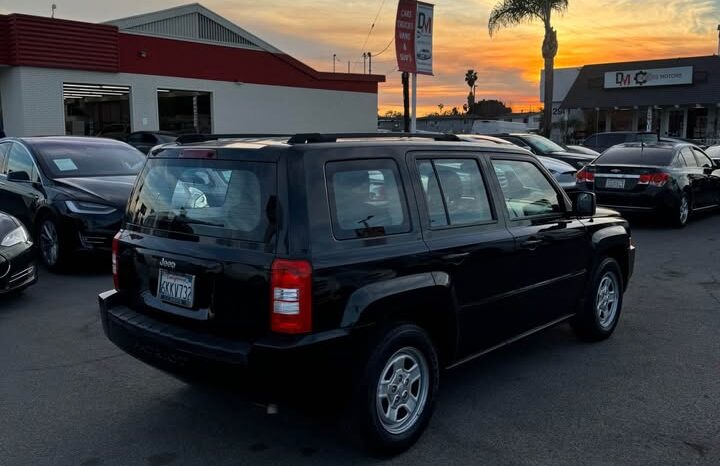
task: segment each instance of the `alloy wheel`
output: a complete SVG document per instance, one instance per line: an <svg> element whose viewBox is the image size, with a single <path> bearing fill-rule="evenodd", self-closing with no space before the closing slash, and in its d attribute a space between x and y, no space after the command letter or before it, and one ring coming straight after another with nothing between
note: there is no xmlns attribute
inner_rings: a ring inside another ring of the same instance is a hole
<svg viewBox="0 0 720 466"><path fill-rule="evenodd" d="M619 302L619 282L615 273L609 271L604 274L599 283L595 304L596 311L598 318L598 322L601 327L606 330L611 328L615 321L617 314Z"/></svg>
<svg viewBox="0 0 720 466"><path fill-rule="evenodd" d="M680 203L679 212L679 221L682 226L688 221L690 210L689 202L687 196L683 195Z"/></svg>
<svg viewBox="0 0 720 466"><path fill-rule="evenodd" d="M40 249L44 260L47 265L51 267L57 263L59 254L59 239L56 227L52 221L47 220L42 223L40 230Z"/></svg>
<svg viewBox="0 0 720 466"><path fill-rule="evenodd" d="M414 348L407 347L399 350L391 356L382 371L377 385L376 408L378 416L383 427L387 432L397 435L406 432L416 424L426 406L430 384L430 371L426 359L421 352Z"/></svg>

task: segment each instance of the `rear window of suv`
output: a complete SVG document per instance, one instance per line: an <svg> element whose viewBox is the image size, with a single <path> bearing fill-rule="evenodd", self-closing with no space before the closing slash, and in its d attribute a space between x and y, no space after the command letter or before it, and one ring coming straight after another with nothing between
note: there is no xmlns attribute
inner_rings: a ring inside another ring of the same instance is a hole
<svg viewBox="0 0 720 466"><path fill-rule="evenodd" d="M274 163L243 162L194 159L150 159L141 174L129 206L129 223L139 227L176 233L264 243L268 244L274 239L276 226L277 190L276 167Z"/></svg>
<svg viewBox="0 0 720 466"><path fill-rule="evenodd" d="M609 149L594 162L597 165L611 164L624 165L668 166L672 162L673 156L673 151L668 149L644 148L613 148Z"/></svg>

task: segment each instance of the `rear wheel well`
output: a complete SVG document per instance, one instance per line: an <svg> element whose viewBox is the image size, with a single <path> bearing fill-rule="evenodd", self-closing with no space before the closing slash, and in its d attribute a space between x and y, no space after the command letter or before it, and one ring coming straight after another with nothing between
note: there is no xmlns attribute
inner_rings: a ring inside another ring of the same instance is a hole
<svg viewBox="0 0 720 466"><path fill-rule="evenodd" d="M454 358L457 347L457 322L453 298L447 289L429 289L403 293L383 299L371 305L364 313L359 325L372 323L383 329L396 325L401 322L414 324L424 329L430 336L436 348L441 362L446 363Z"/></svg>
<svg viewBox="0 0 720 466"><path fill-rule="evenodd" d="M36 235L42 221L47 218L51 218L55 215L49 207L44 207L39 209L35 215L32 227L31 235ZM27 229L31 229L29 225Z"/></svg>

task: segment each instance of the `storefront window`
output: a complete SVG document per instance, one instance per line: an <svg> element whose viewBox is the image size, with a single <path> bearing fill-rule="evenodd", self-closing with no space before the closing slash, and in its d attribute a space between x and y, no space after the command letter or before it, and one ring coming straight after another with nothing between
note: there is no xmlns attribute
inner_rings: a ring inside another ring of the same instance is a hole
<svg viewBox="0 0 720 466"><path fill-rule="evenodd" d="M159 130L170 131L180 134L187 133L212 133L211 110L211 93L198 91L188 91L164 89L158 89Z"/></svg>
<svg viewBox="0 0 720 466"><path fill-rule="evenodd" d="M67 135L84 136L99 136L120 139L124 139L130 133L130 106L129 101L130 87L102 84L63 83L63 95L65 111L65 130Z"/></svg>
<svg viewBox="0 0 720 466"><path fill-rule="evenodd" d="M678 137L682 138L685 137L685 110L672 110L669 114L668 137Z"/></svg>
<svg viewBox="0 0 720 466"><path fill-rule="evenodd" d="M695 108L688 111L688 128L687 137L693 139L705 139L708 121L708 108Z"/></svg>

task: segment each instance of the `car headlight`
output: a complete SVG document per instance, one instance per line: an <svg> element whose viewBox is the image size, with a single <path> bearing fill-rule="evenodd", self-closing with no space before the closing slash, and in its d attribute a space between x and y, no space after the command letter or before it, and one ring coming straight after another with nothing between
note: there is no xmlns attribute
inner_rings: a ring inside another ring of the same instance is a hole
<svg viewBox="0 0 720 466"><path fill-rule="evenodd" d="M117 210L115 208L105 205L87 202L77 201L65 201L66 206L71 212L79 214L87 214L106 215L114 212Z"/></svg>
<svg viewBox="0 0 720 466"><path fill-rule="evenodd" d="M9 247L22 243L29 243L29 235L27 231L24 226L20 226L15 229L11 231L4 237L0 243L0 246Z"/></svg>

